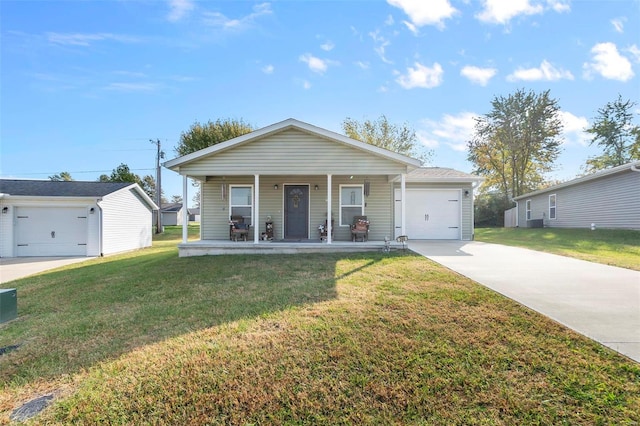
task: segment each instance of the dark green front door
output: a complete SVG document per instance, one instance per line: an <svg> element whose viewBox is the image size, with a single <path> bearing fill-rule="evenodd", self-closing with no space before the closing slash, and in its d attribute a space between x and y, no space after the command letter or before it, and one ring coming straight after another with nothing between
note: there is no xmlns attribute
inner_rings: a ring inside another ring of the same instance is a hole
<svg viewBox="0 0 640 426"><path fill-rule="evenodd" d="M309 187L306 185L285 185L285 210L284 219L285 231L284 235L285 239L307 239L309 235L308 229L309 217Z"/></svg>

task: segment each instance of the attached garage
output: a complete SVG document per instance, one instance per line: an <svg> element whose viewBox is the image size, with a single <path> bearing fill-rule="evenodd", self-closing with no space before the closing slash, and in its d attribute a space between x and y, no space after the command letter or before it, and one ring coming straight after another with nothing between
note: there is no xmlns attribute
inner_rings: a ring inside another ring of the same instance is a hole
<svg viewBox="0 0 640 426"><path fill-rule="evenodd" d="M0 179L0 257L63 256L99 256L151 246L152 228L152 212L158 208L137 184L102 182L64 182Z"/></svg>
<svg viewBox="0 0 640 426"><path fill-rule="evenodd" d="M406 176L405 203L405 233L411 240L473 240L473 191L482 180L482 178L452 169L446 168L433 167L417 169ZM394 188L395 224L395 237L401 235L402 213L401 189L397 183Z"/></svg>

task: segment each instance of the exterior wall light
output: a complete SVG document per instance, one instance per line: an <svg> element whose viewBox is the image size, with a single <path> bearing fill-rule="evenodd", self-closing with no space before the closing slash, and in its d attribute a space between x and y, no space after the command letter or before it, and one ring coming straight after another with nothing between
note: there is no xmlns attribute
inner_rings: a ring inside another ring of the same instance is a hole
<svg viewBox="0 0 640 426"><path fill-rule="evenodd" d="M278 190L278 184L274 184L273 188L274 190Z"/></svg>
<svg viewBox="0 0 640 426"><path fill-rule="evenodd" d="M314 187L314 190L317 190L315 191L319 190L319 185L316 184Z"/></svg>
<svg viewBox="0 0 640 426"><path fill-rule="evenodd" d="M2 208L2 212L3 214L7 214L8 212L8 207L6 206Z"/></svg>

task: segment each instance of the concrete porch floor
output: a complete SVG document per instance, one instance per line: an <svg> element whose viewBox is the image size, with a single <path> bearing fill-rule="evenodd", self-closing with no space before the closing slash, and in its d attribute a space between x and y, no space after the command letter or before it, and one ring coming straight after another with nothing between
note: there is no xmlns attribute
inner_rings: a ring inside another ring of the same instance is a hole
<svg viewBox="0 0 640 426"><path fill-rule="evenodd" d="M260 241L256 243L252 241L204 240L178 244L179 257L211 255L244 254L293 254L298 253L351 252L384 251L385 247L385 241L359 241L355 242L349 241L334 241L330 244L316 240L288 241ZM403 244L392 240L388 243L390 250L402 250ZM409 245L405 244L404 248L408 250Z"/></svg>

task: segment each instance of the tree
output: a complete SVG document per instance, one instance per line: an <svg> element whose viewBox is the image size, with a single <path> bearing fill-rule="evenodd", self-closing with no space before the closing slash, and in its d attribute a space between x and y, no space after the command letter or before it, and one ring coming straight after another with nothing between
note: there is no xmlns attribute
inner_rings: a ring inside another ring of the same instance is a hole
<svg viewBox="0 0 640 426"><path fill-rule="evenodd" d="M418 142L416 134L414 130L408 127L406 123L402 125L391 124L385 115L381 115L376 121L367 120L360 122L349 117L342 122L342 128L344 132L348 137L395 152L420 159L423 163L428 162L432 155L432 151L428 150Z"/></svg>
<svg viewBox="0 0 640 426"><path fill-rule="evenodd" d="M552 170L554 162L560 154L562 124L559 115L559 107L557 101L549 97L549 90L540 94L519 90L507 97L494 97L491 112L476 119L474 134L467 145L469 151L468 158L475 166L474 172L487 177L483 185L488 190L497 190L502 194L504 210L511 207L513 198L538 188L545 183L544 174Z"/></svg>
<svg viewBox="0 0 640 426"><path fill-rule="evenodd" d="M180 140L175 150L177 155L182 156L234 138L251 132L255 130L253 126L247 123L242 119L217 119L215 122L209 121L203 125L197 121L192 124L188 131L181 133ZM199 188L194 197L200 198L199 182L193 180L193 186Z"/></svg>
<svg viewBox="0 0 640 426"><path fill-rule="evenodd" d="M155 199L156 187L155 179L151 175L147 175L142 178L131 171L128 165L122 163L115 169L113 169L111 175L102 174L97 180L101 182L126 182L137 183L151 199Z"/></svg>
<svg viewBox="0 0 640 426"><path fill-rule="evenodd" d="M59 174L56 174L48 177L52 181L72 181L74 180L69 172L64 171Z"/></svg>
<svg viewBox="0 0 640 426"><path fill-rule="evenodd" d="M607 168L622 165L640 159L640 126L633 124L633 108L638 104L629 100L623 101L621 94L616 101L607 103L604 107L598 110L598 115L591 126L584 131L593 135L590 145L596 144L604 150L601 155L589 158L583 168L590 173Z"/></svg>
<svg viewBox="0 0 640 426"><path fill-rule="evenodd" d="M245 122L241 119L218 119L214 122L209 121L204 125L196 121L188 131L181 133L179 144L175 149L176 153L180 156L182 156L234 138L251 132L254 130L253 126Z"/></svg>
<svg viewBox="0 0 640 426"><path fill-rule="evenodd" d="M171 198L171 203L182 203L183 199L182 196L178 195L172 195Z"/></svg>

